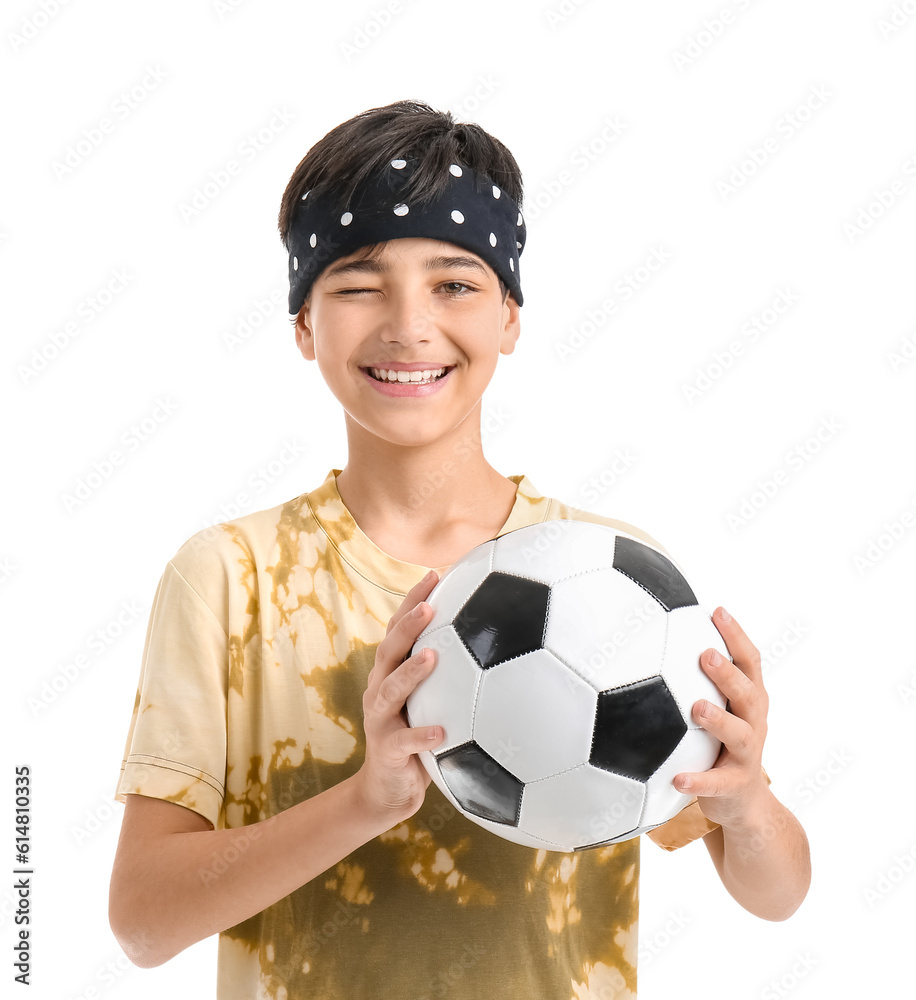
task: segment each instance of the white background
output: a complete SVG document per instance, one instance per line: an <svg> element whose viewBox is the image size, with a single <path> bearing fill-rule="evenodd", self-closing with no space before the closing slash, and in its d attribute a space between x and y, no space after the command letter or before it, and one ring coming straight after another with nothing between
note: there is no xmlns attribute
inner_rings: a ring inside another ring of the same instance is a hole
<svg viewBox="0 0 916 1000"><path fill-rule="evenodd" d="M214 995L215 937L151 971L129 965L107 926L107 887L123 808L112 800L132 707L150 602L165 562L189 535L211 522L276 504L316 486L347 458L339 410L317 374L296 352L286 310L286 258L275 227L281 193L301 156L332 127L365 109L412 97L480 124L510 147L524 171L528 242L521 263L523 332L516 354L503 360L486 402L487 456L504 474L526 473L541 491L641 526L670 549L709 608L724 603L766 655L771 727L763 759L778 797L796 811L810 838L814 875L809 897L789 922L771 924L748 915L724 891L701 844L669 855L643 842L639 975L641 1000L685 995L728 998L892 996L909 965L916 869L911 739L916 713L916 658L911 643L916 487L912 458L916 339L914 289L916 2L622 2L614 3L435 3L164 2L142 6L103 0L16 0L3 6L2 233L4 483L0 597L5 653L2 870L13 871L13 764L31 765L34 797L33 997L113 1000ZM13 893L0 887L4 993L12 982ZM212 183L233 159L240 167L223 189Z"/></svg>

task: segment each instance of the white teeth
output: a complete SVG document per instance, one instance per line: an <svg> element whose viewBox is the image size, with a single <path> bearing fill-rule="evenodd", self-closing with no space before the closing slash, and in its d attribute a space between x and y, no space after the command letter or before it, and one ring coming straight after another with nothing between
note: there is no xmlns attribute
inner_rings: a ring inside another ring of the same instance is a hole
<svg viewBox="0 0 916 1000"><path fill-rule="evenodd" d="M393 370L370 368L370 373L377 379L381 381L404 383L408 382L412 383L423 384L433 381L441 376L446 372L446 368L418 371Z"/></svg>

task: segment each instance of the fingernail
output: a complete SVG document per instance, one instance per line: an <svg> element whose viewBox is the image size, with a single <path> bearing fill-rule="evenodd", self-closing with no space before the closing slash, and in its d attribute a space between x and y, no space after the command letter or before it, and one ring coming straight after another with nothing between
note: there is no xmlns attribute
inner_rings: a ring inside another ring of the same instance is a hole
<svg viewBox="0 0 916 1000"><path fill-rule="evenodd" d="M721 662L721 658L718 652L714 649L713 649L710 656L708 661L711 666L716 666Z"/></svg>
<svg viewBox="0 0 916 1000"><path fill-rule="evenodd" d="M732 619L728 612L723 608L721 610L720 618L723 623L729 623Z"/></svg>
<svg viewBox="0 0 916 1000"><path fill-rule="evenodd" d="M419 619L423 616L425 609L424 603L420 602L413 610L411 614L413 618Z"/></svg>
<svg viewBox="0 0 916 1000"><path fill-rule="evenodd" d="M692 787L692 780L688 777L683 777L676 783L680 789L688 789Z"/></svg>

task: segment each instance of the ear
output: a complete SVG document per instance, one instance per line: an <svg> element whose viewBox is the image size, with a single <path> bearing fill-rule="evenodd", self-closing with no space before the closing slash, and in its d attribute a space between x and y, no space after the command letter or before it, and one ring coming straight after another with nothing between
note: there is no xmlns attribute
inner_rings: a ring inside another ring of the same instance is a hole
<svg viewBox="0 0 916 1000"><path fill-rule="evenodd" d="M296 344L304 358L311 361L315 361L314 341L311 326L311 319L309 315L309 307L306 303L300 310L296 320L295 331Z"/></svg>
<svg viewBox="0 0 916 1000"><path fill-rule="evenodd" d="M503 305L503 324L500 341L500 353L508 355L513 352L520 333L520 308L510 290Z"/></svg>

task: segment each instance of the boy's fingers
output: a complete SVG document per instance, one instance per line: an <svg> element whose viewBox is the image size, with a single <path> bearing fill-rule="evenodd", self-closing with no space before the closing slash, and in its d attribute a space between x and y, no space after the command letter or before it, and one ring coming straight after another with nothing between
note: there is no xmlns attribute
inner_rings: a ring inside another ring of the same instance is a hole
<svg viewBox="0 0 916 1000"><path fill-rule="evenodd" d="M675 776L674 783L677 788L683 792L700 797L716 797L726 795L733 791L735 782L731 769L724 767L702 772L686 772Z"/></svg>
<svg viewBox="0 0 916 1000"><path fill-rule="evenodd" d="M762 660L759 650L750 640L740 625L726 613L724 608L718 607L713 614L713 621L725 641L733 663L728 663L720 660L718 664L710 664L708 652L704 654L704 670L726 697L731 711L753 725L765 735L769 701L762 674Z"/></svg>
<svg viewBox="0 0 916 1000"><path fill-rule="evenodd" d="M730 655L735 663L754 683L762 686L762 665L759 651L736 620L728 614L722 606L715 609L711 619L725 642Z"/></svg>
<svg viewBox="0 0 916 1000"><path fill-rule="evenodd" d="M428 574L417 583L407 594L399 607L389 621L387 627L386 634L390 632L419 602L424 601L438 582L438 575L434 570L430 570Z"/></svg>
<svg viewBox="0 0 916 1000"><path fill-rule="evenodd" d="M433 616L432 608L422 600L403 616L379 644L376 659L376 665L380 665L386 674L398 666L409 654L412 647L420 634Z"/></svg>
<svg viewBox="0 0 916 1000"><path fill-rule="evenodd" d="M399 729L393 736L393 743L396 751L405 759L412 754L433 749L444 739L444 732L441 726L426 726L424 727Z"/></svg>
<svg viewBox="0 0 916 1000"><path fill-rule="evenodd" d="M742 719L755 725L765 723L767 704L767 696L761 684L755 684L736 662L732 662L719 655L717 650L706 650L701 657L701 667L710 678L727 701L730 712Z"/></svg>
<svg viewBox="0 0 916 1000"><path fill-rule="evenodd" d="M376 653L375 664L369 673L367 691L372 693L384 679L405 659L417 638L429 619L431 610L428 605L419 608L438 582L438 574L432 570L410 590L388 623L385 636L379 643Z"/></svg>
<svg viewBox="0 0 916 1000"><path fill-rule="evenodd" d="M421 601L398 621L396 625L380 642L376 651L375 663L369 674L366 693L371 698L376 695L381 684L406 660L417 638L432 616L432 610L429 605Z"/></svg>
<svg viewBox="0 0 916 1000"><path fill-rule="evenodd" d="M742 764L753 762L756 749L755 730L749 723L737 716L704 699L696 703L693 708L694 717L704 730L722 743L727 751Z"/></svg>
<svg viewBox="0 0 916 1000"><path fill-rule="evenodd" d="M422 679L428 676L436 662L435 651L425 648L405 660L380 683L377 695L377 702L381 709L399 713L410 695Z"/></svg>

